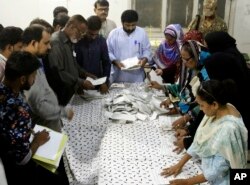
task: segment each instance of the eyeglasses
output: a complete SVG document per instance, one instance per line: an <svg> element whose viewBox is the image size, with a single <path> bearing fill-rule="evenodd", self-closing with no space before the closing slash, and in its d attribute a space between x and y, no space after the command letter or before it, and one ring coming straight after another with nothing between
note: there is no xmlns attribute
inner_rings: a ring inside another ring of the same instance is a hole
<svg viewBox="0 0 250 185"><path fill-rule="evenodd" d="M190 57L186 59L182 58L182 61L186 63L187 62L192 58L194 57Z"/></svg>

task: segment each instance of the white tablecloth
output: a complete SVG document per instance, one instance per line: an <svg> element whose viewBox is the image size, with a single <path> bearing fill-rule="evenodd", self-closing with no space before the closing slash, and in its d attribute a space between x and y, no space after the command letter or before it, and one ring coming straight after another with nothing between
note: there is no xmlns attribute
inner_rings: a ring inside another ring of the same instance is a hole
<svg viewBox="0 0 250 185"><path fill-rule="evenodd" d="M153 121L137 121L131 124L118 124L110 122L104 115L104 99L85 101L80 96L75 96L71 104L75 112L75 116L71 122L64 121L64 129L69 137L69 141L64 158L66 171L69 178L70 184L74 185L79 184L83 185L88 184L112 185L155 184L160 184L163 180L159 175L162 168L175 164L180 159L182 155L178 155L173 152L174 146L173 147L174 133L171 131L165 131L161 128L164 124L157 119ZM190 160L183 170L182 177L193 176L201 171L197 164ZM135 93L140 94L144 89L142 84L126 84L126 88ZM111 89L108 97L112 97L121 91L121 89ZM164 118L168 124L178 117L168 117Z"/></svg>

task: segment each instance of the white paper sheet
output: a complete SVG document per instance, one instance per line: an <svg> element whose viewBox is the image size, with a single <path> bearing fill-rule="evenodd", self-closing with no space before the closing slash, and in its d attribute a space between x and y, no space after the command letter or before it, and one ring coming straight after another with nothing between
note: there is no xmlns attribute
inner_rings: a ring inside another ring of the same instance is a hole
<svg viewBox="0 0 250 185"><path fill-rule="evenodd" d="M55 160L56 156L57 153L62 139L63 138L63 134L60 133L39 125L36 125L33 130L36 132L41 131L45 129L49 131L50 140L46 143L38 148L38 149L35 154L42 157L53 160ZM33 137L31 137L31 142L33 139Z"/></svg>
<svg viewBox="0 0 250 185"><path fill-rule="evenodd" d="M94 86L99 85L100 85L106 82L107 77L97 78L99 79L93 79L89 77L87 77L86 80L90 81Z"/></svg>
<svg viewBox="0 0 250 185"><path fill-rule="evenodd" d="M163 80L161 76L157 75L155 71L153 70L151 70L149 74L150 81L155 81L161 85L163 84Z"/></svg>
<svg viewBox="0 0 250 185"><path fill-rule="evenodd" d="M121 69L124 70L130 70L139 69L140 67L140 65L138 65L139 59L136 57L132 57L134 58L129 58L122 61L121 60L122 65L123 63L125 67Z"/></svg>

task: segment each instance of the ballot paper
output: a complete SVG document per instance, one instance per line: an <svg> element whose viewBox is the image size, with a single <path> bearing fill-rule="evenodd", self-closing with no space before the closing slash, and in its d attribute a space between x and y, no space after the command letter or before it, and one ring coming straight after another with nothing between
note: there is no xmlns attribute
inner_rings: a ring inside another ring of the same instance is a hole
<svg viewBox="0 0 250 185"><path fill-rule="evenodd" d="M159 84L162 85L163 84L163 80L161 76L156 74L157 73L153 70L152 69L149 73L149 77L150 81L155 81Z"/></svg>
<svg viewBox="0 0 250 185"><path fill-rule="evenodd" d="M132 57L134 58L129 58L122 61L120 62L126 67L124 67L120 70L132 70L139 69L141 67L138 63L139 61L138 57Z"/></svg>
<svg viewBox="0 0 250 185"><path fill-rule="evenodd" d="M107 96L100 93L99 91L95 90L83 90L83 94L79 96L86 100L92 100L106 98Z"/></svg>
<svg viewBox="0 0 250 185"><path fill-rule="evenodd" d="M99 79L93 79L89 77L87 77L86 80L90 81L94 86L99 85L100 85L106 82L107 77L97 78Z"/></svg>

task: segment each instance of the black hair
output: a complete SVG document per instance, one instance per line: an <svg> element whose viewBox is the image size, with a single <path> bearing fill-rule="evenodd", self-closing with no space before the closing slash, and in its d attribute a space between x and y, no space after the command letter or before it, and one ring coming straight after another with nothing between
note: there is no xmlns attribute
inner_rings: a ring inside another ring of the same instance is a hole
<svg viewBox="0 0 250 185"><path fill-rule="evenodd" d="M56 7L53 11L53 16L54 18L57 17L58 14L62 12L66 13L67 15L68 13L68 12L67 8L66 8L62 6L60 6Z"/></svg>
<svg viewBox="0 0 250 185"><path fill-rule="evenodd" d="M109 2L106 0L98 0L94 3L94 7L97 8L97 5L103 6L107 7L105 6L109 7Z"/></svg>
<svg viewBox="0 0 250 185"><path fill-rule="evenodd" d="M58 25L63 28L64 26L65 28L65 26L68 21L70 17L67 15L58 15L58 16L54 18L53 23L53 27L56 27Z"/></svg>
<svg viewBox="0 0 250 185"><path fill-rule="evenodd" d="M76 15L71 16L69 20L68 21L65 26L67 27L72 24L82 23L87 25L88 24L86 19L81 15L80 14L76 14Z"/></svg>
<svg viewBox="0 0 250 185"><path fill-rule="evenodd" d="M101 19L97 16L91 16L87 19L88 25L88 29L93 31L100 30L102 25Z"/></svg>
<svg viewBox="0 0 250 185"><path fill-rule="evenodd" d="M5 79L10 81L14 81L22 76L27 76L31 74L35 71L40 67L40 64L38 60L35 56L28 52L22 51L18 51L20 52L13 52L8 59L6 63L5 72Z"/></svg>
<svg viewBox="0 0 250 185"><path fill-rule="evenodd" d="M22 35L22 40L24 45L28 45L32 40L34 40L38 42L40 42L42 38L42 35L43 31L47 31L44 26L38 25L33 25L28 27L24 30L24 31Z"/></svg>
<svg viewBox="0 0 250 185"><path fill-rule="evenodd" d="M4 27L2 26L4 25L0 24L0 33L2 31Z"/></svg>
<svg viewBox="0 0 250 185"><path fill-rule="evenodd" d="M29 26L36 25L40 25L45 27L48 33L52 34L54 31L54 29L51 24L46 21L46 20L38 18L36 18L31 21Z"/></svg>
<svg viewBox="0 0 250 185"><path fill-rule="evenodd" d="M197 90L197 94L202 100L208 102L206 103L211 104L215 101L219 103L221 105L226 105L226 103L228 103L232 101L232 99L236 99L238 91L237 90L236 83L231 79L227 79L222 81L214 80L203 81Z"/></svg>
<svg viewBox="0 0 250 185"><path fill-rule="evenodd" d="M13 45L14 45L19 42L22 42L22 34L23 30L21 28L12 26L7 27L3 28L3 29L0 33L0 50L4 50L8 44Z"/></svg>
<svg viewBox="0 0 250 185"><path fill-rule="evenodd" d="M138 15L138 13L134 10L126 10L122 13L121 17L121 21L122 23L126 22L130 23L135 22L137 22L139 18Z"/></svg>

